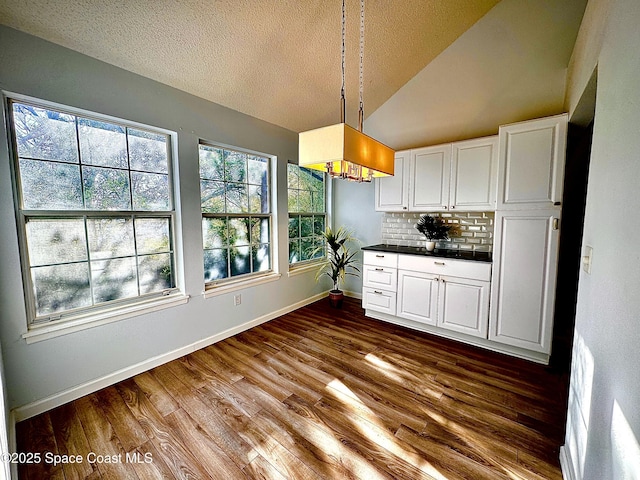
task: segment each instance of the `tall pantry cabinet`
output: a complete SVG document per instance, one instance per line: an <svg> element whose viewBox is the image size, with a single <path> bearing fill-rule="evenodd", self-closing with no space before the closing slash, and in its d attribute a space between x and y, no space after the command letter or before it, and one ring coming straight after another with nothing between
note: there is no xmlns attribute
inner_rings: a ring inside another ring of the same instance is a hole
<svg viewBox="0 0 640 480"><path fill-rule="evenodd" d="M501 126L499 134L498 197L495 218L493 272L491 296L489 340L549 355L551 351L557 268L560 218L568 117L564 114L557 116Z"/></svg>

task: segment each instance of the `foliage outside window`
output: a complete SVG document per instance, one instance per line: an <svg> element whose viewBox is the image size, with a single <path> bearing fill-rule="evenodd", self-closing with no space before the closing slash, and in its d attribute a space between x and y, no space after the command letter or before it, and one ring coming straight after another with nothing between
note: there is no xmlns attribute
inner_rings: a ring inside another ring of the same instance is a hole
<svg viewBox="0 0 640 480"><path fill-rule="evenodd" d="M55 320L114 303L130 303L142 297L161 295L175 286L174 257L172 242L173 214L171 188L169 135L161 133L27 103L10 100L19 217L21 232L28 307L32 323Z"/></svg>
<svg viewBox="0 0 640 480"><path fill-rule="evenodd" d="M326 204L325 173L309 169L293 164L288 164L288 199L289 221L289 263L294 264L325 257L323 233L326 225Z"/></svg>
<svg viewBox="0 0 640 480"><path fill-rule="evenodd" d="M201 197L205 282L210 283L241 276L264 273L272 269L270 190L269 179L269 158L207 144L201 143L199 147L200 184Z"/></svg>

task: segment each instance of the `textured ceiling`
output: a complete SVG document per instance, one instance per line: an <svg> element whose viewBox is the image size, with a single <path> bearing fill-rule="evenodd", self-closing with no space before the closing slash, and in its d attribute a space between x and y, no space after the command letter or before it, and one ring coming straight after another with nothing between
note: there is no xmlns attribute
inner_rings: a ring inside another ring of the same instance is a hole
<svg viewBox="0 0 640 480"><path fill-rule="evenodd" d="M0 22L4 24L214 102L297 132L339 122L341 0L112 0L99 2L92 0L0 0ZM499 0L366 0L365 15L365 76L364 96L366 115L374 111L492 8ZM347 122L357 124L359 4L358 0L347 0Z"/></svg>

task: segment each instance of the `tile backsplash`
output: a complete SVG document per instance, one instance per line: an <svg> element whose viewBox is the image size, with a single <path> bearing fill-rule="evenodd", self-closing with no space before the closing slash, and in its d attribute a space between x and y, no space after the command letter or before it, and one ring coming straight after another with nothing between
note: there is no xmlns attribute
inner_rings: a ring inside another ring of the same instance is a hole
<svg viewBox="0 0 640 480"><path fill-rule="evenodd" d="M491 252L493 244L494 218L494 212L443 212L430 214L436 217L441 217L445 222L457 225L459 230L458 234L447 241L438 241L436 247L441 248ZM397 213L384 213L382 221L382 242L393 245L424 247L426 238L416 230L415 226L422 213L409 213L399 212Z"/></svg>

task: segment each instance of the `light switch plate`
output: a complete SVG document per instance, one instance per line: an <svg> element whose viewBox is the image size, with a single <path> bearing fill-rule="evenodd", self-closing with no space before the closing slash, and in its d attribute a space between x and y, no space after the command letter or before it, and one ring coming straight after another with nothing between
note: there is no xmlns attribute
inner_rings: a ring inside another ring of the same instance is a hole
<svg viewBox="0 0 640 480"><path fill-rule="evenodd" d="M585 245L583 254L582 259L582 267L584 271L588 274L592 273L591 272L591 269L593 252L593 248L589 245Z"/></svg>

